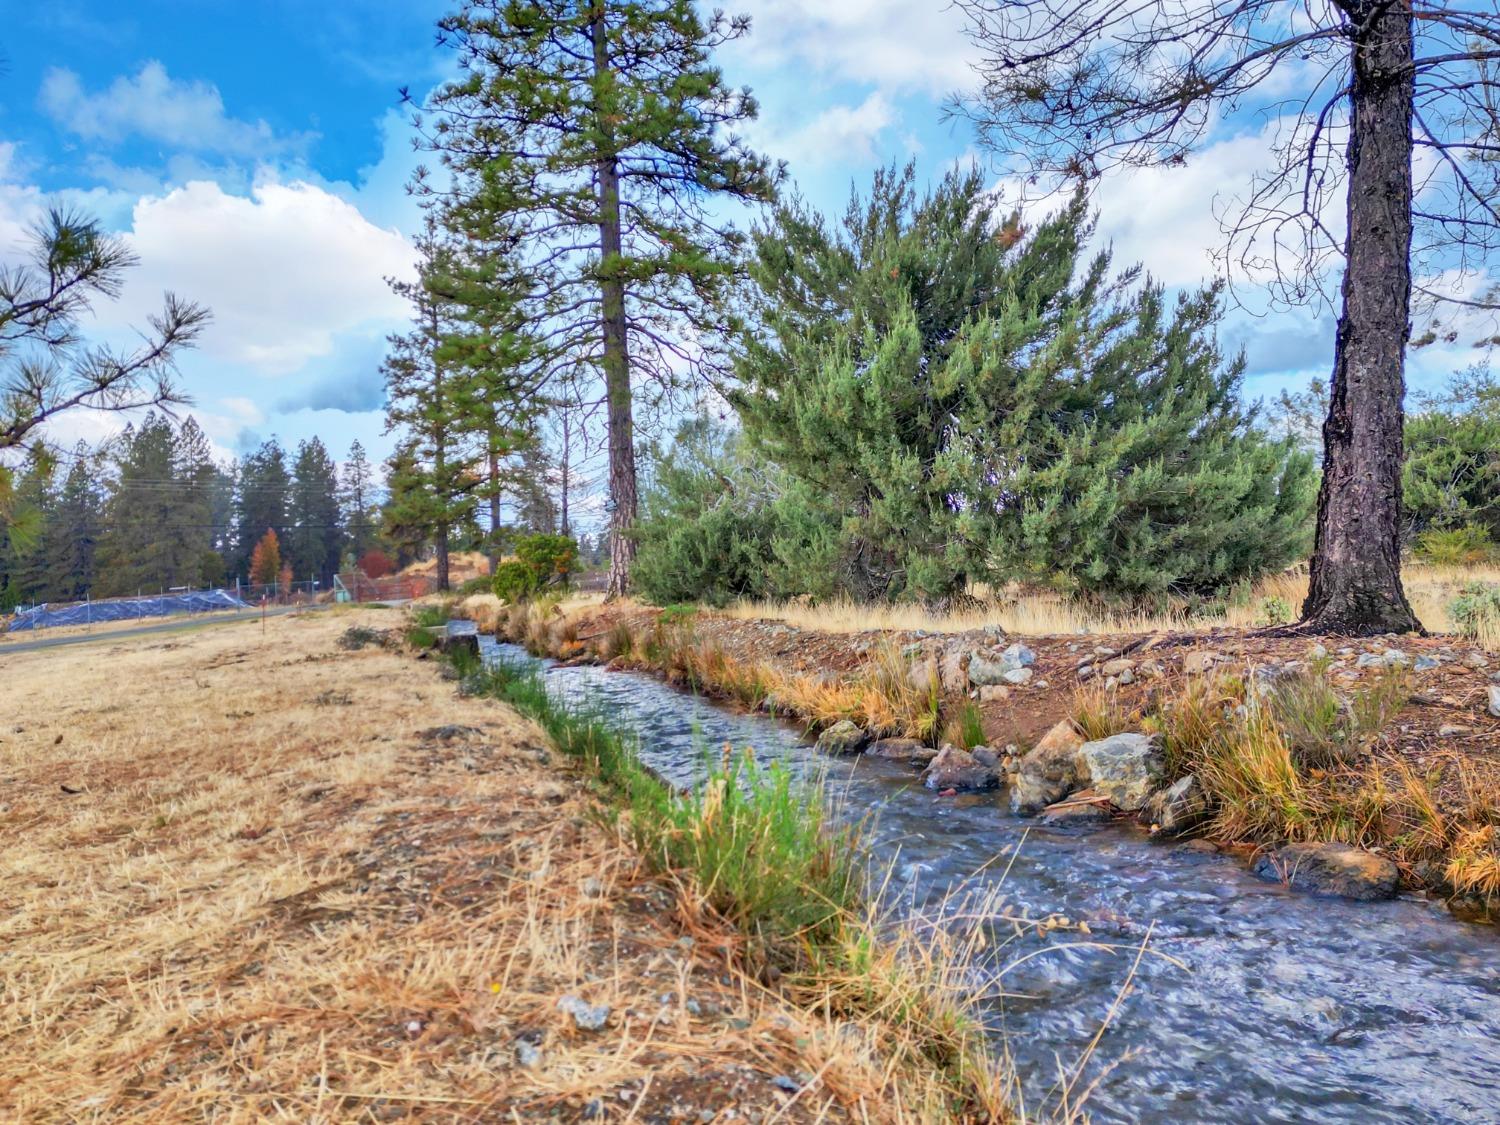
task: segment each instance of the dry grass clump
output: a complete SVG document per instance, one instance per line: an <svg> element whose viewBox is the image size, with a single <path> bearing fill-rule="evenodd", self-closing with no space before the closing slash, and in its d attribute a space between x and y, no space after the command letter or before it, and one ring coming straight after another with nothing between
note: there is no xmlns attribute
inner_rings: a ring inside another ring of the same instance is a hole
<svg viewBox="0 0 1500 1125"><path fill-rule="evenodd" d="M490 701L458 698L432 666L376 645L343 652L336 640L350 625L386 626L388 613L331 611L185 635L15 655L5 665L7 725L0 748L8 845L0 852L0 1118L19 1121L316 1120L532 1120L576 1116L596 1096L646 1116L760 1105L790 1120L903 1120L905 1102L929 1097L886 1071L886 1059L827 1015L805 1012L735 972L738 937L689 893L645 874L635 851L590 815L583 787L558 780L535 727ZM565 992L614 1009L603 1032L581 1033L556 1006ZM795 1099L769 1082L784 1073L815 1075ZM539 1066L516 1065L521 1043L541 1049Z"/></svg>
<svg viewBox="0 0 1500 1125"><path fill-rule="evenodd" d="M506 616L507 604L491 592L467 596L454 607L454 614L460 618L474 621L481 633L493 635L499 631Z"/></svg>
<svg viewBox="0 0 1500 1125"><path fill-rule="evenodd" d="M1194 772L1215 806L1206 831L1224 842L1270 844L1288 841L1334 841L1386 851L1417 881L1500 904L1500 792L1460 757L1452 756L1424 775L1403 759L1380 757L1379 738L1410 698L1410 680L1402 668L1386 669L1360 690L1340 690L1328 680L1326 664L1317 663L1252 691L1243 676L1195 677L1147 718L1146 725L1162 734L1170 777ZM1457 791L1458 800L1439 795Z"/></svg>
<svg viewBox="0 0 1500 1125"><path fill-rule="evenodd" d="M1262 578L1247 594L1230 602L1219 616L1193 614L1187 604L1162 612L1115 610L1050 591L1024 590L978 591L983 607L938 614L918 604L861 604L842 599L812 605L799 602L739 602L724 611L735 618L781 620L800 627L831 633L852 633L872 630L962 632L995 625L1014 635L1115 634L1193 631L1217 628L1251 628L1280 623L1266 618L1266 605L1288 606L1294 615L1306 598L1309 581L1303 568ZM1402 573L1409 600L1425 627L1434 632L1454 632L1447 608L1465 585L1472 583L1500 583L1500 565L1453 567L1410 562ZM1500 635L1483 635L1477 639L1483 646L1500 652Z"/></svg>

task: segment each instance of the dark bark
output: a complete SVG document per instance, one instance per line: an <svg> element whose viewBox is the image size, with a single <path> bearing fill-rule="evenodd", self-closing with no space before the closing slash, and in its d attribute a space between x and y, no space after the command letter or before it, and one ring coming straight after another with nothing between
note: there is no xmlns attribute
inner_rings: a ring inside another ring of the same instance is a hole
<svg viewBox="0 0 1500 1125"><path fill-rule="evenodd" d="M1325 451L1309 595L1303 607L1303 626L1311 631L1342 635L1365 635L1421 629L1401 584L1399 529L1403 451L1404 356L1409 333L1412 180L1413 30L1409 11L1383 0L1349 0L1343 5L1354 29L1345 270L1329 411L1323 430Z"/></svg>
<svg viewBox="0 0 1500 1125"><path fill-rule="evenodd" d="M620 192L617 157L612 150L613 134L605 107L598 107L598 123L602 141L596 168L601 244L601 313L603 337L603 364L607 404L609 483L611 503L611 562L606 595L611 599L627 594L636 545L632 534L638 508L631 391L627 338L624 279L621 273L622 243ZM601 88L610 65L603 5L597 5L592 29L595 75Z"/></svg>
<svg viewBox="0 0 1500 1125"><path fill-rule="evenodd" d="M436 579L438 591L447 591L450 586L449 543L450 527L445 517L435 527ZM430 345L434 352L432 363L433 381L433 408L435 416L441 418L444 384L444 374L436 359L435 353L440 337L440 327L435 304L429 310ZM440 490L447 487L447 427L440 422L434 427L434 478ZM441 493L438 502L446 508L448 497Z"/></svg>
<svg viewBox="0 0 1500 1125"><path fill-rule="evenodd" d="M490 533L488 557L490 575L495 575L500 559L500 531L501 509L499 460L496 440L492 430L489 443L488 470Z"/></svg>

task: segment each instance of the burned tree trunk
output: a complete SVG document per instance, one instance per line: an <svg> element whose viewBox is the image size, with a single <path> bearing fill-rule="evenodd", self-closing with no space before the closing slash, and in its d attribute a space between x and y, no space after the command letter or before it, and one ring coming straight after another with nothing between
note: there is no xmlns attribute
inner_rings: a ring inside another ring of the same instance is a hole
<svg viewBox="0 0 1500 1125"><path fill-rule="evenodd" d="M1303 626L1320 633L1364 635L1420 629L1401 583L1399 528L1403 455L1404 355L1409 332L1414 77L1412 17L1406 7L1377 0L1352 0L1342 5L1354 29L1345 270L1329 411L1323 430L1325 451L1309 595L1303 609Z"/></svg>

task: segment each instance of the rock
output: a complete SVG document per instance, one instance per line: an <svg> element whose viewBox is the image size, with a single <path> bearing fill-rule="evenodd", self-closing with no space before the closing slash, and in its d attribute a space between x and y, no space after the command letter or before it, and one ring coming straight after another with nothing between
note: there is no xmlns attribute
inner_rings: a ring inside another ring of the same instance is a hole
<svg viewBox="0 0 1500 1125"><path fill-rule="evenodd" d="M1023 685L1031 681L1034 675L1032 669L1027 667L1021 667L1008 670L1003 674L1004 681L1008 684L1018 686Z"/></svg>
<svg viewBox="0 0 1500 1125"><path fill-rule="evenodd" d="M1101 672L1107 676L1118 677L1127 672L1133 672L1136 662L1127 658L1117 658L1108 661L1100 666Z"/></svg>
<svg viewBox="0 0 1500 1125"><path fill-rule="evenodd" d="M566 994L557 1001L557 1007L566 1014L571 1016L576 1027L584 1031L598 1031L604 1027L611 1013L611 1008L607 1005L589 1005L576 995Z"/></svg>
<svg viewBox="0 0 1500 1125"><path fill-rule="evenodd" d="M1003 770L1001 755L988 746L978 745L969 750L970 755L982 766L998 773Z"/></svg>
<svg viewBox="0 0 1500 1125"><path fill-rule="evenodd" d="M1121 686L1127 686L1135 682L1135 675L1133 670L1127 668L1114 678L1116 683Z"/></svg>
<svg viewBox="0 0 1500 1125"><path fill-rule="evenodd" d="M1156 793L1147 801L1140 814L1140 819L1155 831L1168 835L1177 835L1189 829L1204 819L1210 810L1208 798L1195 775L1190 773L1181 778L1166 789Z"/></svg>
<svg viewBox="0 0 1500 1125"><path fill-rule="evenodd" d="M976 790L992 788L999 784L998 772L981 764L973 755L952 745L944 745L928 766L923 775L923 781L927 788L940 791L966 789Z"/></svg>
<svg viewBox="0 0 1500 1125"><path fill-rule="evenodd" d="M857 752L866 742L866 733L851 720L843 719L825 729L819 736L816 743L816 749L826 754L839 755Z"/></svg>
<svg viewBox="0 0 1500 1125"><path fill-rule="evenodd" d="M939 663L939 673L943 692L951 694L960 694L967 690L969 682L968 677L968 654L956 647L945 650Z"/></svg>
<svg viewBox="0 0 1500 1125"><path fill-rule="evenodd" d="M538 1045L525 1039L519 1039L515 1046L515 1052L517 1064L524 1069L535 1069L541 1066L543 1059L543 1052Z"/></svg>
<svg viewBox="0 0 1500 1125"><path fill-rule="evenodd" d="M981 702L1002 702L1008 699L1010 695L1010 687L1003 685L984 685L978 689L978 697Z"/></svg>
<svg viewBox="0 0 1500 1125"><path fill-rule="evenodd" d="M1013 679L1007 674L1027 670L1036 661L1035 653L1023 644L1013 643L997 656L976 650L970 657L968 675L970 682L979 686L1003 683L1023 683L1030 679L1030 674L1018 679Z"/></svg>
<svg viewBox="0 0 1500 1125"><path fill-rule="evenodd" d="M1018 642L1009 646L1001 655L1002 662L1018 668L1029 667L1035 663L1036 659L1035 653L1025 645Z"/></svg>
<svg viewBox="0 0 1500 1125"><path fill-rule="evenodd" d="M1397 649L1387 649L1382 655L1382 661L1387 667L1407 666L1411 663L1410 659L1405 652Z"/></svg>
<svg viewBox="0 0 1500 1125"><path fill-rule="evenodd" d="M1465 666L1475 670L1482 670L1488 667L1488 658L1483 652L1476 650L1472 650L1463 657L1463 662Z"/></svg>
<svg viewBox="0 0 1500 1125"><path fill-rule="evenodd" d="M929 657L922 660L915 661L909 668L908 675L913 688L919 692L926 693L933 690L934 686L940 684L940 673L937 658Z"/></svg>
<svg viewBox="0 0 1500 1125"><path fill-rule="evenodd" d="M1165 672L1165 668L1160 662L1152 660L1144 662L1139 666L1138 670L1143 676L1153 679L1160 678Z"/></svg>
<svg viewBox="0 0 1500 1125"><path fill-rule="evenodd" d="M988 655L981 651L976 650L970 655L967 672L969 682L977 686L993 685L1002 683L1005 673L1012 669L1001 660Z"/></svg>
<svg viewBox="0 0 1500 1125"><path fill-rule="evenodd" d="M1324 660L1328 658L1329 654L1328 649L1321 643L1315 643L1308 651L1308 658L1312 660Z"/></svg>
<svg viewBox="0 0 1500 1125"><path fill-rule="evenodd" d="M1398 888L1399 874L1395 864L1387 858L1343 844L1331 843L1298 843L1284 846L1273 852L1262 854L1253 866L1254 873L1263 879L1286 882L1293 888L1311 893L1343 897L1364 901L1374 901L1393 898Z"/></svg>
<svg viewBox="0 0 1500 1125"><path fill-rule="evenodd" d="M1488 712L1492 717L1500 718L1500 685L1491 684L1487 686L1488 700Z"/></svg>
<svg viewBox="0 0 1500 1125"><path fill-rule="evenodd" d="M924 763L929 761L938 754L936 750L915 739L902 738L877 739L865 748L865 755L889 760Z"/></svg>
<svg viewBox="0 0 1500 1125"><path fill-rule="evenodd" d="M1077 676L1079 680L1087 680L1093 677L1096 673L1095 667L1091 664L1086 664L1081 666L1077 670Z"/></svg>
<svg viewBox="0 0 1500 1125"><path fill-rule="evenodd" d="M1092 786L1123 811L1134 811L1140 808L1160 782L1164 766L1163 754L1157 740L1144 734L1126 733L1083 744L1078 753Z"/></svg>
<svg viewBox="0 0 1500 1125"><path fill-rule="evenodd" d="M1093 654L1100 659L1107 659L1118 655L1118 650L1103 645L1094 647Z"/></svg>
<svg viewBox="0 0 1500 1125"><path fill-rule="evenodd" d="M1102 825L1111 819L1111 813L1097 801L1093 791L1086 790L1075 794L1068 799L1048 806L1041 813L1041 822L1049 827L1067 830L1083 831Z"/></svg>
<svg viewBox="0 0 1500 1125"><path fill-rule="evenodd" d="M1010 800L1012 811L1021 814L1033 814L1057 802L1085 784L1087 776L1078 754L1083 740L1070 721L1064 720L1054 726L1033 748L1020 758L1012 785Z"/></svg>
<svg viewBox="0 0 1500 1125"><path fill-rule="evenodd" d="M1184 673L1192 675L1201 674L1212 669L1221 658L1217 652L1210 650L1196 650L1185 655L1182 664Z"/></svg>
<svg viewBox="0 0 1500 1125"><path fill-rule="evenodd" d="M1362 653L1356 661L1356 668L1386 667L1386 662L1383 654L1375 653Z"/></svg>
<svg viewBox="0 0 1500 1125"><path fill-rule="evenodd" d="M1471 732L1471 728L1465 726L1454 724L1445 724L1439 728L1438 733L1439 737L1449 738L1465 735Z"/></svg>
<svg viewBox="0 0 1500 1125"><path fill-rule="evenodd" d="M1415 670L1419 672L1431 670L1438 668L1442 662L1438 659L1425 654L1416 656L1413 666Z"/></svg>

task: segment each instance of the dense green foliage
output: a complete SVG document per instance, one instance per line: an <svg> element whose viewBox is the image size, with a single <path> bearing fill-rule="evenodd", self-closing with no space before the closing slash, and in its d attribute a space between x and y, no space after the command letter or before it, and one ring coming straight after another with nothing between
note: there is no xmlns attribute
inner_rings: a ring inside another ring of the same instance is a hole
<svg viewBox="0 0 1500 1125"><path fill-rule="evenodd" d="M0 515L0 607L43 601L68 601L248 581L252 550L272 530L281 543L277 569L290 564L296 583L318 581L323 589L359 542L374 543L371 510L377 506L368 464L354 449L342 475L318 438L302 442L291 464L274 438L247 454L237 463L219 463L203 430L191 416L176 424L161 414L148 413L100 451L81 445L65 457L33 456L22 467L15 485L17 503L8 517ZM11 534L19 520L24 534Z"/></svg>
<svg viewBox="0 0 1500 1125"><path fill-rule="evenodd" d="M578 564L579 553L577 543L568 536L545 533L526 535L516 543L515 558L500 563L495 569L492 584L495 595L513 604L532 596L548 587L565 586Z"/></svg>
<svg viewBox="0 0 1500 1125"><path fill-rule="evenodd" d="M796 487L801 536L766 531L753 520L736 533L721 502L705 510L710 526L691 533L679 526L643 531L643 543L665 535L685 558L694 533L704 556L780 536L782 578L802 577L802 591L821 592L813 575L858 598L948 599L972 582L1025 578L1113 596L1212 591L1286 564L1306 550L1312 484L1310 458L1259 433L1239 396L1242 363L1222 358L1212 336L1221 305L1212 288L1168 303L1161 289L1129 271L1112 276L1107 252L1081 259L1090 228L1079 200L1029 233L999 212L977 173L950 174L930 196L917 199L909 172L880 172L868 200L855 199L837 230L798 203L785 206L755 240L753 324L744 337L731 396L757 453L780 467ZM668 472L666 491L684 500L693 488ZM735 555L725 570L737 575L745 564Z"/></svg>
<svg viewBox="0 0 1500 1125"><path fill-rule="evenodd" d="M455 48L460 74L429 97L427 141L446 166L442 182L419 176L418 189L441 201L442 222L469 247L486 249L475 261L508 260L513 268L499 285L530 330L516 365L532 379L534 391L562 400L561 385L589 384L585 398L606 403L611 527L622 534L637 518L635 402L643 389L666 394L682 384L685 372L719 365L722 349L712 344L727 328L724 288L735 272L740 238L714 205L715 199L764 200L773 192L775 171L732 131L757 113L753 97L730 86L711 58L714 49L742 35L748 25L684 0L638 0L581 4L568 0L469 0L440 22L441 42ZM634 539L616 535L610 588L624 592ZM689 337L711 346L686 346Z"/></svg>
<svg viewBox="0 0 1500 1125"><path fill-rule="evenodd" d="M1430 530L1452 531L1470 526L1492 541L1500 537L1500 387L1486 368L1476 368L1455 377L1443 394L1420 398L1418 408L1407 416L1405 434L1407 457L1403 474L1404 522L1408 535L1419 535Z"/></svg>

